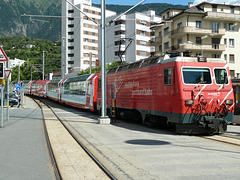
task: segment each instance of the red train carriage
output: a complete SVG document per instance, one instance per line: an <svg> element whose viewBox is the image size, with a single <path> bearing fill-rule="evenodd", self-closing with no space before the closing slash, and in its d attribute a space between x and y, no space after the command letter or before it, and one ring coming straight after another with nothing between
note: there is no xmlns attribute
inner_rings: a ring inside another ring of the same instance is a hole
<svg viewBox="0 0 240 180"><path fill-rule="evenodd" d="M228 66L224 60L209 59L205 61L207 59L192 57L181 57L167 58L162 56L147 59L130 64L125 65L109 70L107 74L107 106L110 112L115 101L117 114L125 118L132 116L143 121L143 123L150 122L159 122L175 124L178 132L183 133L204 133L221 132L226 130L228 121L233 121L234 101L233 91ZM100 97L97 104L100 105ZM101 92L99 88L99 97Z"/></svg>
<svg viewBox="0 0 240 180"><path fill-rule="evenodd" d="M30 95L31 95L42 97L47 97L47 83L51 80L37 80L30 82Z"/></svg>
<svg viewBox="0 0 240 180"><path fill-rule="evenodd" d="M57 101L59 101L59 81L50 81L49 83L48 81L47 88L47 97L52 100Z"/></svg>
<svg viewBox="0 0 240 180"><path fill-rule="evenodd" d="M59 102L64 103L64 104L85 109L89 109L92 111L96 111L96 102L97 84L99 73L95 73L97 74L89 74L80 76L72 77L69 78L59 83L60 91Z"/></svg>

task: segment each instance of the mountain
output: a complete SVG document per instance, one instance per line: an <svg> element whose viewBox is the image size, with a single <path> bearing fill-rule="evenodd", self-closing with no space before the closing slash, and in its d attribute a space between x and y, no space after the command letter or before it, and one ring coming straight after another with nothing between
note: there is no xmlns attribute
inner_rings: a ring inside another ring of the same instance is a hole
<svg viewBox="0 0 240 180"><path fill-rule="evenodd" d="M39 17L35 17L23 16L24 14L29 15L36 15L57 16L61 16L61 0L0 0L0 36L16 36L16 35L28 37L33 37L43 39L55 40L60 40L61 36L61 18ZM140 5L129 13L137 11L142 12L148 10L155 10L157 14L171 7L172 8L186 9L188 6L165 4L167 3L154 3L150 4L146 4ZM132 7L132 6L107 5L107 9L117 12L118 15L123 12ZM100 4L92 4L95 6L100 7Z"/></svg>
<svg viewBox="0 0 240 180"><path fill-rule="evenodd" d="M56 40L60 39L61 27L61 18L40 18L21 16L25 14L30 15L61 15L61 1L57 0L0 0L0 36L13 36L17 35L29 37L33 37L52 40Z"/></svg>

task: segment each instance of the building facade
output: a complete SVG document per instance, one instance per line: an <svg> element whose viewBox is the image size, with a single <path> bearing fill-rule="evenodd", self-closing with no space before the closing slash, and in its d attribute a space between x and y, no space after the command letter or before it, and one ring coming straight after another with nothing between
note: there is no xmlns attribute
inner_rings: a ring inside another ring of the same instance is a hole
<svg viewBox="0 0 240 180"><path fill-rule="evenodd" d="M168 9L162 12L161 15L163 21L152 28L155 32L155 40L151 44L155 46L155 55L162 55L169 52L186 51L191 51L193 56L201 56L209 58L221 58L226 60L229 65L231 76L233 78L240 78L240 43L236 43L240 41L240 33L239 29L240 25L240 6L236 6L223 4L215 4L204 2L195 6L191 3L189 3L189 8L185 10L175 9Z"/></svg>
<svg viewBox="0 0 240 180"><path fill-rule="evenodd" d="M69 0L70 4L66 0L62 0L62 51L61 53L62 57L62 61L61 68L62 78L70 74L75 75L85 69L89 68L91 63L92 68L96 66L96 61L99 57L98 52L98 27L101 21L101 9L93 6L91 0ZM117 14L111 11L107 11L105 16L111 16ZM74 6L70 5L71 2Z"/></svg>
<svg viewBox="0 0 240 180"><path fill-rule="evenodd" d="M155 51L155 47L150 45L150 40L155 37L150 28L153 24L161 22L161 18L155 15L155 11L151 11L147 11L142 13L138 13L138 12L130 14L124 15L119 18L114 22L109 25L106 29L106 62L109 63L116 61L134 62L147 57L151 56ZM118 16L111 16L106 19L106 22L110 22ZM101 48L99 48L99 54L101 54ZM101 38L101 33L100 36Z"/></svg>

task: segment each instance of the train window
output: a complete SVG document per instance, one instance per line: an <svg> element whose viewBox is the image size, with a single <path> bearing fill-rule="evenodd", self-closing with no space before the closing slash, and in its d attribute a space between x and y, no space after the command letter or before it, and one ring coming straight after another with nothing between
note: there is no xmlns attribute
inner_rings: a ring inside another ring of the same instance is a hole
<svg viewBox="0 0 240 180"><path fill-rule="evenodd" d="M215 79L217 84L228 84L228 80L227 73L226 69L214 69Z"/></svg>
<svg viewBox="0 0 240 180"><path fill-rule="evenodd" d="M212 82L211 78L210 69L206 68L182 68L183 79L185 84L211 84Z"/></svg>
<svg viewBox="0 0 240 180"><path fill-rule="evenodd" d="M164 85L172 85L172 69L174 68L166 68L168 69L164 69Z"/></svg>

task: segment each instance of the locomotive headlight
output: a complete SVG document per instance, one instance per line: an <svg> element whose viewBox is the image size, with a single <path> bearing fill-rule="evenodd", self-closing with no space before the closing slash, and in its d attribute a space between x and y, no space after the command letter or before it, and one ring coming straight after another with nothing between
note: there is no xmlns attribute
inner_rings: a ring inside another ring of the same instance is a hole
<svg viewBox="0 0 240 180"><path fill-rule="evenodd" d="M232 105L233 104L233 100L231 99L226 99L225 103L227 104L225 105Z"/></svg>
<svg viewBox="0 0 240 180"><path fill-rule="evenodd" d="M185 105L192 105L194 102L194 100L188 99L190 100L185 100Z"/></svg>

